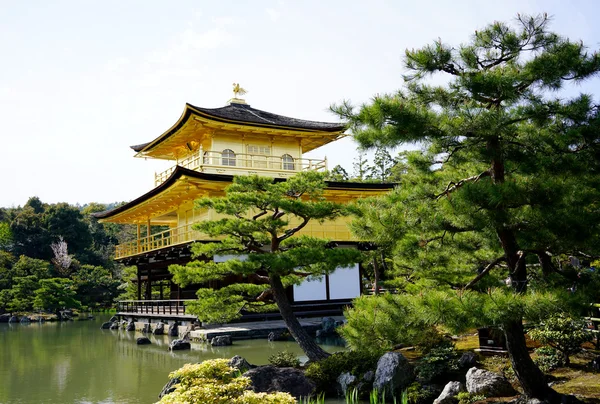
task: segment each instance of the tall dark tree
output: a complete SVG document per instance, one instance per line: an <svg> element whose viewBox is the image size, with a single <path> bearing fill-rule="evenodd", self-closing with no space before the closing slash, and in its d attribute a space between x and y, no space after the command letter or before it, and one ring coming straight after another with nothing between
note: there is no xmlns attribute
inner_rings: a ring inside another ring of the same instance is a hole
<svg viewBox="0 0 600 404"><path fill-rule="evenodd" d="M340 165L336 165L329 173L327 179L331 181L347 181L349 180L349 176L346 170Z"/></svg>
<svg viewBox="0 0 600 404"><path fill-rule="evenodd" d="M368 167L367 179L373 180L381 182L387 182L392 173L392 169L395 163L388 150L384 147L377 147L374 156L373 161L373 165Z"/></svg>
<svg viewBox="0 0 600 404"><path fill-rule="evenodd" d="M369 169L367 155L364 150L359 150L357 155L353 162L353 178L351 178L355 181L364 181L367 177Z"/></svg>
<svg viewBox="0 0 600 404"><path fill-rule="evenodd" d="M198 223L193 227L221 242L195 244L193 248L195 255L201 259L184 266L170 266L169 270L174 274L174 281L181 285L193 283L209 285L219 281L226 281L230 284L216 290L205 288L198 291L199 300L189 309L204 321L225 321L238 316L241 310L260 310L274 300L288 329L310 360L319 360L328 356L301 326L294 314L285 288L299 283L308 277L319 277L332 272L338 267L358 262L361 254L355 249L331 248L326 240L297 234L311 222L336 219L344 214L343 207L336 203L324 200L322 195L325 184L321 173L305 172L283 182L274 182L272 178L252 176L236 177L233 184L226 188L226 196L221 198L206 198L196 201L196 207L204 209L211 209L224 218ZM211 259L216 255L233 255L232 259L217 263Z"/></svg>
<svg viewBox="0 0 600 404"><path fill-rule="evenodd" d="M497 324L503 329L512 366L525 394L531 397L556 401L557 397L529 356L525 343L522 317L533 319L545 310L556 310L585 291L586 276L559 266L562 258L571 255L583 258L599 255L600 193L600 116L591 96L583 94L571 99L554 93L570 83L581 83L600 72L600 55L588 52L582 42L573 42L549 31L547 15L531 17L519 16L514 25L497 22L475 32L469 43L454 48L438 41L421 49L406 51L406 90L376 98L356 112L348 102L332 108L352 124L355 138L363 147L394 146L418 142L424 150L408 155L409 168L396 195L404 206L404 233L398 243L397 264L415 269L428 282L422 285L427 317L449 325L472 324L474 319ZM449 77L447 85L427 84L425 79L436 72ZM448 315L453 302L465 309L460 322ZM576 292L564 298L560 293L575 284L579 285ZM499 282L505 276L508 287Z"/></svg>

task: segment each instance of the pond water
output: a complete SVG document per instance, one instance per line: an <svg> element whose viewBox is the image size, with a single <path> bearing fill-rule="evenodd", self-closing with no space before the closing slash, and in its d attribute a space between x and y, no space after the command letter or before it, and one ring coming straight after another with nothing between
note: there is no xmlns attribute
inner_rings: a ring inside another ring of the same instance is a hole
<svg viewBox="0 0 600 404"><path fill-rule="evenodd" d="M253 364L266 364L270 355L279 351L286 350L305 358L295 342L268 342L264 340L235 341L232 347L214 347L200 343L192 343L191 351L168 352L167 348L172 336L149 336L153 344L142 346L136 345L136 338L143 334L121 330L100 330L100 325L110 317L102 315L93 320L58 323L0 324L0 404L43 403L101 403L105 404L154 403L170 372L187 363L193 363L212 358L229 358L235 355L241 355ZM334 352L344 349L334 345L322 345L327 351Z"/></svg>

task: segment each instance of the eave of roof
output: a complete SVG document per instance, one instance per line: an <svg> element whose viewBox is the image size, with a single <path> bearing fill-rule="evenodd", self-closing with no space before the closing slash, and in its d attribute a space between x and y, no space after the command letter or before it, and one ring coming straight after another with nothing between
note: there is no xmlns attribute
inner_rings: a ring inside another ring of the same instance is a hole
<svg viewBox="0 0 600 404"><path fill-rule="evenodd" d="M175 169L167 180L147 193L125 204L111 210L95 213L91 215L98 219L106 219L126 211L147 200L167 189L183 176L209 181L233 183L234 175L214 174L204 173L188 169L177 165ZM393 189L398 183L366 183L326 181L326 189L337 190L389 190ZM286 179L280 178L275 178L274 182L282 182Z"/></svg>
<svg viewBox="0 0 600 404"><path fill-rule="evenodd" d="M334 123L304 120L279 115L253 108L246 104L233 103L224 107L211 109L199 107L186 103L184 111L182 115L175 125L151 142L130 146L134 151L139 152L147 151L165 140L180 129L193 113L194 114L218 122L240 124L255 127L289 130L296 130L314 132L328 132L333 134L342 132L346 129L346 125L342 123Z"/></svg>

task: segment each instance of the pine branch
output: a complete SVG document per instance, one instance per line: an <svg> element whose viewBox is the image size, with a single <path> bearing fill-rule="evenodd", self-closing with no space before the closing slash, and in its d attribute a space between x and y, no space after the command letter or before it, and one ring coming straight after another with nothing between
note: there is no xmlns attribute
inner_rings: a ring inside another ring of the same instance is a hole
<svg viewBox="0 0 600 404"><path fill-rule="evenodd" d="M495 267L501 262L505 261L506 260L505 256L503 256L498 258L490 263L471 281L466 285L465 285L463 289L466 290L466 289L470 289L478 282L489 273L489 271Z"/></svg>
<svg viewBox="0 0 600 404"><path fill-rule="evenodd" d="M482 178L490 176L491 174L490 170L486 170L486 171L474 176L462 179L455 183L455 182L451 181L443 192L439 194L434 196L434 199L439 199L444 196L448 196L452 192L461 187L466 183L471 182L478 182Z"/></svg>

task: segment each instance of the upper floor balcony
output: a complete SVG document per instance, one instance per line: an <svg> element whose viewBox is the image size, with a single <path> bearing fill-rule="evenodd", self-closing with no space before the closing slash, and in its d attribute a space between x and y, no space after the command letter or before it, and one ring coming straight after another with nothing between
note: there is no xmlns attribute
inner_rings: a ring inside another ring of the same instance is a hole
<svg viewBox="0 0 600 404"><path fill-rule="evenodd" d="M178 165L191 170L221 174L244 175L260 174L261 175L285 178L303 171L327 171L327 159L317 159L295 158L288 154L278 156L259 154L236 153L229 149L218 151L203 150L201 147L198 151L177 162ZM176 165L162 172L155 174L155 186L161 185L174 172Z"/></svg>

